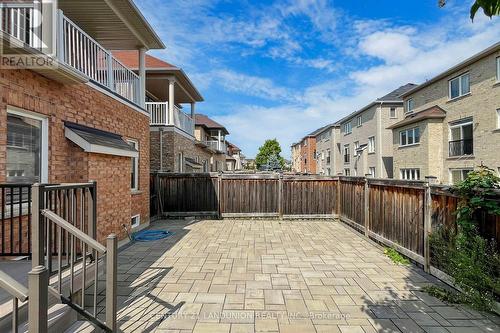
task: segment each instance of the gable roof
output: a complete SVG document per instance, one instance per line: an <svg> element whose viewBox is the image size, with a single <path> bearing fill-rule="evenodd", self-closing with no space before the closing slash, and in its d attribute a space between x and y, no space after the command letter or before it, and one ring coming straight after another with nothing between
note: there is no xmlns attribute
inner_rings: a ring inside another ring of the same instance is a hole
<svg viewBox="0 0 500 333"><path fill-rule="evenodd" d="M429 108L419 112L410 114L406 116L406 118L401 121L394 124L386 129L394 129L428 119L443 119L446 117L446 113L443 109L436 105Z"/></svg>
<svg viewBox="0 0 500 333"><path fill-rule="evenodd" d="M229 133L226 128L222 125L213 120L207 116L203 114L195 114L195 126L199 126L203 127L207 129L218 129L222 130L227 136Z"/></svg>
<svg viewBox="0 0 500 333"><path fill-rule="evenodd" d="M113 51L112 53L114 57L115 57L126 66L131 69L137 70L139 67L139 50L125 50L123 51ZM165 61L147 54L146 55L146 69L181 69Z"/></svg>
<svg viewBox="0 0 500 333"><path fill-rule="evenodd" d="M383 103L403 103L402 93L403 94L408 91L418 86L412 83L408 83L402 86L401 86L387 94L377 99L359 110L355 111L338 121L337 123L340 124L349 120L355 116L370 108L375 105Z"/></svg>

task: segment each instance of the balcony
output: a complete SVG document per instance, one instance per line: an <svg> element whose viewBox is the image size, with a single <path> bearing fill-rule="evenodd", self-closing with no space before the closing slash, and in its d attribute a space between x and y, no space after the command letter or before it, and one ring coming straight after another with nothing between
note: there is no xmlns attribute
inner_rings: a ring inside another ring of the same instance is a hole
<svg viewBox="0 0 500 333"><path fill-rule="evenodd" d="M462 140L458 140L450 141L449 144L449 155L450 157L454 157L468 155L473 155L473 139L466 139Z"/></svg>
<svg viewBox="0 0 500 333"><path fill-rule="evenodd" d="M173 111L173 120L170 116L168 110L168 102L146 102L146 108L150 116L150 126L174 126L180 129L190 135L194 137L194 123L193 119L176 106L174 104Z"/></svg>
<svg viewBox="0 0 500 333"><path fill-rule="evenodd" d="M212 149L223 153L226 154L228 153L228 147L227 142L223 141L215 140L208 140L203 143Z"/></svg>
<svg viewBox="0 0 500 333"><path fill-rule="evenodd" d="M57 22L54 26L56 42L55 54L46 54L50 57L55 57L59 65L63 64L76 71L79 75L104 87L116 94L137 105L141 105L140 80L137 75L112 56L111 52L107 50L76 24L64 15L62 11L57 10ZM38 22L42 20L33 3L24 3L22 4L1 4L0 9L0 31L10 40L19 43L30 52L34 51L42 54L42 42L38 37L40 29Z"/></svg>

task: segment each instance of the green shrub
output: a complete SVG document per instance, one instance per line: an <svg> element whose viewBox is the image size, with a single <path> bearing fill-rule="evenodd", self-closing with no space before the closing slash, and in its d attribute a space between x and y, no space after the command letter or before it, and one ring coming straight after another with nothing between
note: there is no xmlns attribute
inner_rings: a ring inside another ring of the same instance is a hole
<svg viewBox="0 0 500 333"><path fill-rule="evenodd" d="M469 304L479 310L491 310L496 296L500 290L500 259L496 243L483 238L478 231L478 212L482 211L491 214L500 214L500 205L494 198L493 189L499 188L500 180L491 169L482 166L477 170L469 173L468 177L457 185L452 191L457 194L460 198L456 213L457 217L457 230L448 230L443 226L438 227L430 236L432 263L452 277L455 284L463 293L456 299ZM449 294L443 298L451 298Z"/></svg>
<svg viewBox="0 0 500 333"><path fill-rule="evenodd" d="M399 252L392 248L385 248L384 253L387 256L391 259L394 263L402 265L409 265L410 262L409 261L406 257L402 256Z"/></svg>

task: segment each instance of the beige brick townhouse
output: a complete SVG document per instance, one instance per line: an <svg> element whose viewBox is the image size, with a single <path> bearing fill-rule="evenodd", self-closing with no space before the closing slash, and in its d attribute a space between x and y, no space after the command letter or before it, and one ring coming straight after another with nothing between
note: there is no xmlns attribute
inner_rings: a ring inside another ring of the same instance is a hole
<svg viewBox="0 0 500 333"><path fill-rule="evenodd" d="M152 172L209 172L208 162L214 152L200 144L195 137L195 107L197 102L203 101L203 97L182 69L158 58L146 55L146 108L150 115L150 166ZM120 51L113 54L129 67L137 71L139 63L138 53L134 51Z"/></svg>
<svg viewBox="0 0 500 333"><path fill-rule="evenodd" d="M481 163L500 172L500 42L490 47L403 94L406 114L405 119L389 127L393 132L394 173L396 178L405 179L422 179L426 176L435 176L440 183L454 183L463 179L469 171Z"/></svg>
<svg viewBox="0 0 500 333"><path fill-rule="evenodd" d="M340 126L340 133L338 141L340 146L341 151L339 155L341 159L342 173L348 176L363 176L368 175L379 178L393 178L393 153L391 145L386 143L392 142L392 131L387 127L403 119L403 100L400 95L415 87L416 85L408 83L369 104L363 108L352 113L338 122Z"/></svg>
<svg viewBox="0 0 500 333"><path fill-rule="evenodd" d="M294 172L300 172L301 166L301 147L300 143L293 143L291 146L291 171Z"/></svg>
<svg viewBox="0 0 500 333"><path fill-rule="evenodd" d="M122 239L126 237L121 224L139 226L149 222L149 116L144 106L145 83L144 60L146 50L164 48L163 44L131 0L109 0L81 1L61 0L56 2L26 1L8 4L0 9L2 19L0 86L0 183L73 183L97 181L97 204L98 238L102 241L109 233L116 233ZM142 59L139 71L142 75L137 75L111 55L110 50L136 50ZM37 57L36 66L15 67L16 59L27 59L31 56Z"/></svg>
<svg viewBox="0 0 500 333"><path fill-rule="evenodd" d="M321 175L336 175L342 172L341 163L340 165L341 158L339 157L341 153L340 145L338 141L340 132L340 126L337 124L331 124L322 128L316 135L316 157L317 173Z"/></svg>

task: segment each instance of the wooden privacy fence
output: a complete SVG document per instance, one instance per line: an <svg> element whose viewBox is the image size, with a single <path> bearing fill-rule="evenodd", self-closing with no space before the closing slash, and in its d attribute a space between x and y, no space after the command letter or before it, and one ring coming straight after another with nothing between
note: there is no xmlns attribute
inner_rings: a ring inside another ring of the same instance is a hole
<svg viewBox="0 0 500 333"><path fill-rule="evenodd" d="M275 174L224 174L210 173L200 174L163 173L151 175L152 200L151 215L178 216L198 216L209 215L221 217L240 217L331 218L335 216L336 208L338 179L333 177L313 176L295 176Z"/></svg>

